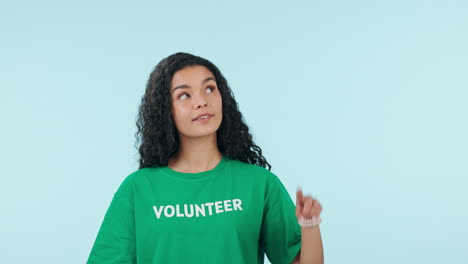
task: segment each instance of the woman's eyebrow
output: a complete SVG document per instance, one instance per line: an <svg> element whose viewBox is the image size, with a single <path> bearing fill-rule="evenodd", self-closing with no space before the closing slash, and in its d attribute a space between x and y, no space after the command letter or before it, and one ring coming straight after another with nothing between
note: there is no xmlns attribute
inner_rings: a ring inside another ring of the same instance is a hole
<svg viewBox="0 0 468 264"><path fill-rule="evenodd" d="M177 86L176 87L172 89L171 94L172 94L176 91L174 90L181 89L185 89L190 88L190 86L185 84ZM205 79L200 83L203 84L211 80L215 81L216 80L212 77L209 77Z"/></svg>

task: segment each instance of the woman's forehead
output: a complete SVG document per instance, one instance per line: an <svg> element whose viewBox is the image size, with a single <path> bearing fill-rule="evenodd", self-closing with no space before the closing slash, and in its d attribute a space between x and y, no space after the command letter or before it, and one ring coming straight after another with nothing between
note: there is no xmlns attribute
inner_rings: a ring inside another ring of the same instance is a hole
<svg viewBox="0 0 468 264"><path fill-rule="evenodd" d="M202 85L210 81L216 81L214 76L205 66L189 66L182 69L176 72L173 77L171 81L171 94L177 89L184 88L190 88L194 85L197 86Z"/></svg>
<svg viewBox="0 0 468 264"><path fill-rule="evenodd" d="M195 81L199 80L204 79L209 76L214 77L210 70L209 71L206 67L199 65L190 65L192 66L187 66L181 69L174 73L172 80L175 83L181 81Z"/></svg>

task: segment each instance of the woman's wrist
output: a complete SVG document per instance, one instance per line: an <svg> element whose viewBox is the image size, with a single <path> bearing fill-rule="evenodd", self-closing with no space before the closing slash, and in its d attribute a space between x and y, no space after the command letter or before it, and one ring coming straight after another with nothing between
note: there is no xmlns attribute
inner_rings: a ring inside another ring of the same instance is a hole
<svg viewBox="0 0 468 264"><path fill-rule="evenodd" d="M318 226L322 221L323 220L319 217L321 216L314 216L313 218L307 219L303 217L299 218L298 221L299 225L303 228L314 228Z"/></svg>

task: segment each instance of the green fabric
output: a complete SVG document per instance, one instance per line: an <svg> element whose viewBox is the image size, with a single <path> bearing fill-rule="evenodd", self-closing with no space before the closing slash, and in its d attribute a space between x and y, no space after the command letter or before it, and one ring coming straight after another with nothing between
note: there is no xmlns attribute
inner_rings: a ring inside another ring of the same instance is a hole
<svg viewBox="0 0 468 264"><path fill-rule="evenodd" d="M197 173L183 173L175 171L168 167L143 168L132 173L125 178L115 193L106 213L87 261L88 264L126 263L185 263L214 263L253 264L264 263L265 252L271 264L290 264L301 248L301 229L295 214L295 205L284 186L276 175L262 167L223 157L216 167L211 170Z"/></svg>

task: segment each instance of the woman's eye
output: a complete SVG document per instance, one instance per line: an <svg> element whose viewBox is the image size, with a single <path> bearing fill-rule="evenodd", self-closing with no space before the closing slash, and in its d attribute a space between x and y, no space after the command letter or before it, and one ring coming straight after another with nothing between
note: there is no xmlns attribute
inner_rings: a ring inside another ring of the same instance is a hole
<svg viewBox="0 0 468 264"><path fill-rule="evenodd" d="M177 98L180 99L185 95L188 95L188 93L182 93L178 95Z"/></svg>
<svg viewBox="0 0 468 264"><path fill-rule="evenodd" d="M181 98L185 95L188 95L188 93L183 93L177 97L180 99L183 99ZM211 86L206 87L209 88L212 90L212 93L215 89L215 87Z"/></svg>

